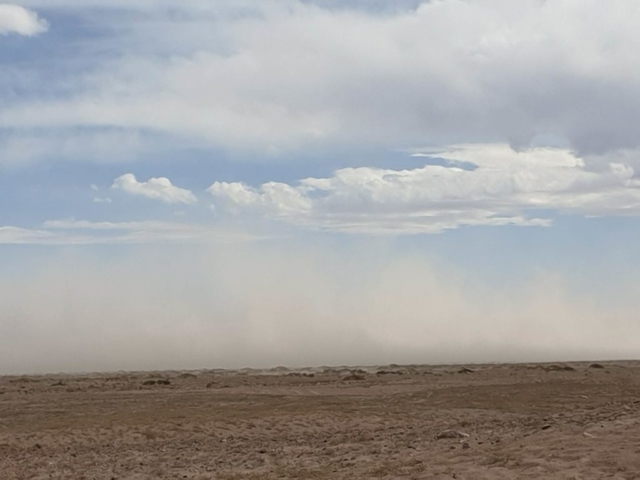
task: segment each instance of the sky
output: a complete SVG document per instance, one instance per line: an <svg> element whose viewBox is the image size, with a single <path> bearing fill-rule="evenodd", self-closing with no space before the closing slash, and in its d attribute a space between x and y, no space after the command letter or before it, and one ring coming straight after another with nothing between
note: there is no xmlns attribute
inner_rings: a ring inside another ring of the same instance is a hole
<svg viewBox="0 0 640 480"><path fill-rule="evenodd" d="M0 4L0 373L370 364L637 359L640 348L640 176L639 3L633 0L233 0L20 0Z"/></svg>

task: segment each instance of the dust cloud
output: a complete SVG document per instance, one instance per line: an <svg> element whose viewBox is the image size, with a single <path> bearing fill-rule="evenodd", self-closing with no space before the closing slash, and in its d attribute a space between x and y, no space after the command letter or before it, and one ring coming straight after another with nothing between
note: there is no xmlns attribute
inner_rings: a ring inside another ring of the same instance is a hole
<svg viewBox="0 0 640 480"><path fill-rule="evenodd" d="M133 247L114 253L69 250L55 252L23 274L0 276L0 373L80 372L114 370L213 368L403 363L451 363L629 358L637 354L640 326L634 321L633 308L614 310L602 307L594 295L576 294L558 272L542 272L524 284L495 287L478 275L414 253L399 254L383 247L348 250L317 246L250 243L244 245L189 248L159 247Z"/></svg>

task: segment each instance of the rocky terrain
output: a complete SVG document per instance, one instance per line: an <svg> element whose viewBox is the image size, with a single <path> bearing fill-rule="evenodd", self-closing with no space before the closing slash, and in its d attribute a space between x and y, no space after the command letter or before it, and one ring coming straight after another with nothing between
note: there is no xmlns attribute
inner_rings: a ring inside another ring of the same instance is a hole
<svg viewBox="0 0 640 480"><path fill-rule="evenodd" d="M266 370L215 370L0 377L0 479L317 479L364 478L387 479L640 479L640 362L588 363L442 366L325 367L293 370L282 367Z"/></svg>

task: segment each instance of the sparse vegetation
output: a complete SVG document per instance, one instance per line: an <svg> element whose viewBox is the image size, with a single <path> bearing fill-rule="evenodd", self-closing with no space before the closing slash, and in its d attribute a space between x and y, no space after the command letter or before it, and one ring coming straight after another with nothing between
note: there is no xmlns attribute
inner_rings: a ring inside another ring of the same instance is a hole
<svg viewBox="0 0 640 480"><path fill-rule="evenodd" d="M282 367L275 371L200 371L197 375L171 371L148 374L18 377L0 377L0 389L3 393L0 411L0 468L3 480L28 478L145 479L222 479L459 478L487 479L530 478L634 478L631 473L640 471L640 458L635 454L640 427L637 418L640 407L640 368L636 363L620 363L606 375L595 375L593 364L551 365L493 365L425 367L320 368L297 371ZM474 374L456 375L465 369Z"/></svg>

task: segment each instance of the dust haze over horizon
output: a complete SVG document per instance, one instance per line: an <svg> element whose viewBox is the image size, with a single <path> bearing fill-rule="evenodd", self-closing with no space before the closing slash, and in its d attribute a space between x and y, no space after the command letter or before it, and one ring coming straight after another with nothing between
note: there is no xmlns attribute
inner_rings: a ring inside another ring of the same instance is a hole
<svg viewBox="0 0 640 480"><path fill-rule="evenodd" d="M640 90L638 61L640 5L632 0L597 2L571 0L305 1L130 1L20 0L0 6L0 373L258 367L357 364L591 360L639 357L640 227Z"/></svg>
<svg viewBox="0 0 640 480"><path fill-rule="evenodd" d="M4 373L34 373L139 370L340 365L367 365L397 363L443 363L581 360L633 358L639 328L635 319L638 303L630 299L625 308L614 309L604 306L602 299L576 294L557 273L541 271L517 285L488 286L484 280L454 267L441 265L418 253L390 256L388 247L378 245L361 252L350 249L337 252L324 246L248 244L180 249L167 256L163 248L144 251L137 248L113 261L85 254L63 253L18 279L1 283L0 364Z"/></svg>

